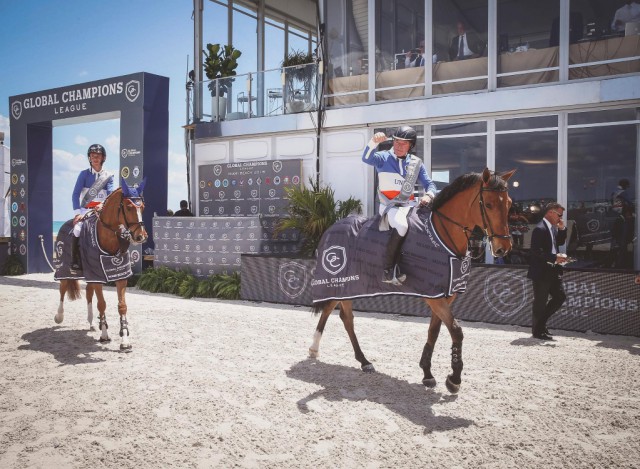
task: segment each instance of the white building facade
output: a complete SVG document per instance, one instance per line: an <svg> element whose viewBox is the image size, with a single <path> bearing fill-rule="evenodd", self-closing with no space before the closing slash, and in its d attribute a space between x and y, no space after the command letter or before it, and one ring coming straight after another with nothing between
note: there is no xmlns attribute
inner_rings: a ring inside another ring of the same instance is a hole
<svg viewBox="0 0 640 469"><path fill-rule="evenodd" d="M191 188L198 188L198 167L204 164L297 158L303 159L303 179L319 177L321 183L332 186L339 200L352 196L362 200L366 214L374 215L375 177L373 169L360 161L362 150L375 131L381 130L390 135L398 125L412 125L419 135L417 151L439 188L468 171L478 172L487 167L496 171L518 170L510 193L516 209L512 229L516 242L514 254L507 262L525 264L530 230L541 218L540 209L552 199L566 206L570 240L563 249L578 260L575 265L583 268L640 270L640 255L637 249L638 215L622 220L611 204L620 183L628 182L627 195L635 202L640 172L640 36L631 28L612 24L617 8L624 3L607 0L542 0L535 2L505 0L337 0L290 2L285 0L233 1L196 0L194 51L202 50L202 27L208 14L226 12L229 19L226 43L239 43L238 21L249 21L258 31L255 51L243 51L244 69L240 67L227 103L228 118L211 120L212 98L205 91L206 77L196 74L191 139ZM290 69L282 70L269 56L283 56L296 48L314 54L313 79L288 80ZM291 4L307 4L299 15ZM463 26L466 34L461 45L459 35ZM198 211L197 190L191 195ZM418 50L425 59L416 61Z"/></svg>

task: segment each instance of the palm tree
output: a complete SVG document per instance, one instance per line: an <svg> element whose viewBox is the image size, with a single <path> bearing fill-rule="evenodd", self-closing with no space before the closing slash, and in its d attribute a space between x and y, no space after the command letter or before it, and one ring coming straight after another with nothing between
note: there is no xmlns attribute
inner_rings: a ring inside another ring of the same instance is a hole
<svg viewBox="0 0 640 469"><path fill-rule="evenodd" d="M325 231L337 221L351 214L362 214L362 205L361 201L352 197L344 201L336 201L334 190L328 186L322 187L319 182L315 182L310 178L311 189L304 186L295 186L285 188L289 203L288 211L289 217L281 219L278 223L275 231L276 235L287 229L297 230L302 236L301 254L312 257Z"/></svg>

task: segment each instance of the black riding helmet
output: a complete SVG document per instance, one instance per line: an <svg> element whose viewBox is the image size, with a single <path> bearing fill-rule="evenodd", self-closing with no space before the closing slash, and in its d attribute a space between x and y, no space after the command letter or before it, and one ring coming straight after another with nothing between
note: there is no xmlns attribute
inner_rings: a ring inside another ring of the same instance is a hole
<svg viewBox="0 0 640 469"><path fill-rule="evenodd" d="M401 140L409 141L411 144L409 152L415 147L417 140L417 135L416 130L409 126L400 126L395 132L392 138L394 139Z"/></svg>
<svg viewBox="0 0 640 469"><path fill-rule="evenodd" d="M92 144L88 149L87 153L87 157L90 158L90 154L93 153L97 153L102 154L103 158L102 159L102 164L104 164L107 155L105 149L102 145L98 144Z"/></svg>

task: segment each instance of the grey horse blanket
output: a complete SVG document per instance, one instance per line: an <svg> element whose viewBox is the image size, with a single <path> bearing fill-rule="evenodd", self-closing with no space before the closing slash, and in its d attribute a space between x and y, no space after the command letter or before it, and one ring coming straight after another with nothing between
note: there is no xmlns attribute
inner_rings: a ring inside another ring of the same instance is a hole
<svg viewBox="0 0 640 469"><path fill-rule="evenodd" d="M53 264L56 269L54 276L54 280L71 279L84 279L89 283L103 283L125 279L133 275L131 268L129 251L114 256L110 255L101 249L98 243L96 226L98 217L94 215L84 219L80 237L80 248L83 271L75 274L71 273L70 268L72 257L72 239L73 224L72 220L67 221L60 229L55 243L56 259Z"/></svg>
<svg viewBox="0 0 640 469"><path fill-rule="evenodd" d="M350 299L383 295L404 295L428 298L448 297L465 291L471 266L470 256L459 258L445 246L433 228L431 211L427 208L413 209L409 216L409 230L403 245L399 268L408 276L403 285L398 286L382 282L383 260L387 244L390 238L390 231L379 231L380 215L370 219L353 216L340 220L325 232L318 246L316 266L311 284L314 303L335 299Z"/></svg>

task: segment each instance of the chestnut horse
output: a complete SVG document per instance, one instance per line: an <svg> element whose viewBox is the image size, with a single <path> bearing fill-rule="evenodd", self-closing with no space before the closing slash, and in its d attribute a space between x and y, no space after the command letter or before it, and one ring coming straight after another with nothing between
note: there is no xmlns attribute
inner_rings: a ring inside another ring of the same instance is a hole
<svg viewBox="0 0 640 469"><path fill-rule="evenodd" d="M476 226L481 227L488 238L488 243L494 257L503 257L511 250L512 244L508 223L508 216L511 200L508 194L508 181L516 170L499 175L493 173L486 169L481 174L471 173L459 177L441 191L435 198L432 205L432 217L434 229L439 237L451 251L461 258L465 257L468 251L469 235ZM443 322L447 328L452 338L452 355L451 364L453 372L446 378L446 386L451 393L458 393L460 386L463 366L462 353L463 332L452 312L452 304L455 299L454 295L435 298L422 298L432 311L427 339L419 364L424 374L422 381L425 386L434 387L437 383L431 372L431 357ZM355 358L359 361L364 372L375 372L375 368L365 357L359 345L354 329L354 317L351 299L336 300L331 299L314 304L314 313L321 314L309 353L311 358L318 358L320 340L329 316L336 306L340 306L340 316L352 344L355 354Z"/></svg>
<svg viewBox="0 0 640 469"><path fill-rule="evenodd" d="M98 219L96 224L98 244L102 250L112 256L126 251L131 243L135 245L144 243L148 237L142 217L145 206L142 194L145 183L145 179L137 188L127 186L126 182L122 180L122 186L109 195L97 215ZM108 327L106 319L106 304L103 292L103 284L98 282L87 282L86 291L86 297L90 330L95 330L92 324L93 320L93 310L92 301L95 293L99 315L100 342L109 342ZM125 297L127 278L115 281L118 300L118 310L120 317L120 334L121 340L120 349L124 351L131 351L127 318L127 307ZM81 298L79 281L75 279L61 279L59 288L60 294L60 301L57 313L54 318L56 323L62 323L64 316L64 297L66 292L69 300Z"/></svg>

